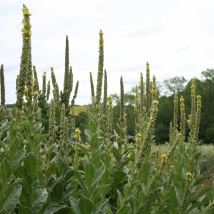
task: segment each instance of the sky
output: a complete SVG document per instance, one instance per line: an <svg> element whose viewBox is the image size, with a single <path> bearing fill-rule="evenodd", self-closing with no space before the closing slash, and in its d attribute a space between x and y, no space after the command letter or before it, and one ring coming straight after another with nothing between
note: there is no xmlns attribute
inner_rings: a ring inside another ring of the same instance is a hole
<svg viewBox="0 0 214 214"><path fill-rule="evenodd" d="M92 72L95 86L97 77L98 63L98 41L100 28L104 33L104 67L107 71L108 79L108 94L120 93L120 76L123 76L125 93L138 84L142 71L145 79L146 63L149 62L151 75L155 75L159 82L178 76L183 76L189 80L194 77L200 78L202 71L208 68L214 68L214 0L113 0L27 0L23 1L17 0L0 0L0 64L4 64L6 95L6 104L16 103L16 77L19 73L22 47L22 8L23 2L32 14L31 18L32 30L32 63L36 66L41 89L43 72L47 71L47 80L51 79L50 67L53 67L61 91L63 87L65 56L65 39L67 34L69 39L70 59L74 77L74 86L77 80L80 81L79 89L75 104L82 105L90 103L91 94L90 89L89 72Z"/></svg>

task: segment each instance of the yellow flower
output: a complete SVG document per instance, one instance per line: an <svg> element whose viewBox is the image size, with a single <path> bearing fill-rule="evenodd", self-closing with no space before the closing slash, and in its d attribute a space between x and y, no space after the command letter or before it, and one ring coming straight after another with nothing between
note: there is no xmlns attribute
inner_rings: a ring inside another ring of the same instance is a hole
<svg viewBox="0 0 214 214"><path fill-rule="evenodd" d="M158 101L156 100L154 100L153 103L154 105L158 105Z"/></svg>
<svg viewBox="0 0 214 214"><path fill-rule="evenodd" d="M25 87L24 92L28 93L28 88L26 88Z"/></svg>
<svg viewBox="0 0 214 214"><path fill-rule="evenodd" d="M38 94L38 91L34 91L33 94L35 96L39 95Z"/></svg>

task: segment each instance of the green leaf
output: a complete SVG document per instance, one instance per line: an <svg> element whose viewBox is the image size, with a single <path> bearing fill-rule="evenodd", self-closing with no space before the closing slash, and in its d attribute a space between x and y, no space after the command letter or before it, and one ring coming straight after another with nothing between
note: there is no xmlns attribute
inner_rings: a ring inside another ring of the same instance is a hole
<svg viewBox="0 0 214 214"><path fill-rule="evenodd" d="M84 145L76 143L76 144L80 149L83 153L89 157L89 151L88 150Z"/></svg>
<svg viewBox="0 0 214 214"><path fill-rule="evenodd" d="M105 171L105 169L103 168L101 168L96 171L94 180L92 184L92 189L95 189L98 184L98 182L99 184Z"/></svg>
<svg viewBox="0 0 214 214"><path fill-rule="evenodd" d="M80 211L79 207L79 203L77 199L72 196L70 196L69 199L71 205L72 211L73 209L74 214L82 214Z"/></svg>
<svg viewBox="0 0 214 214"><path fill-rule="evenodd" d="M60 181L59 183L58 183L54 186L52 194L52 198L59 199L60 201L63 197L63 192L64 188L61 183Z"/></svg>
<svg viewBox="0 0 214 214"><path fill-rule="evenodd" d="M103 211L106 206L106 205L108 202L108 200L104 199L106 200L101 201L97 203L96 204L93 209L93 213L92 211L93 214L97 214L101 211Z"/></svg>
<svg viewBox="0 0 214 214"><path fill-rule="evenodd" d="M45 214L52 214L64 208L66 208L66 205L52 204L51 205L47 207L44 213Z"/></svg>
<svg viewBox="0 0 214 214"><path fill-rule="evenodd" d="M26 168L28 172L28 175L32 177L32 178L36 175L37 171L37 159L35 154L33 153L29 153L24 159L24 165Z"/></svg>
<svg viewBox="0 0 214 214"><path fill-rule="evenodd" d="M38 175L39 182L44 189L46 185L46 179L44 173L43 174L42 170L38 170L37 173L37 177Z"/></svg>
<svg viewBox="0 0 214 214"><path fill-rule="evenodd" d="M7 214L7 212L5 208L4 208L0 210L0 214Z"/></svg>
<svg viewBox="0 0 214 214"><path fill-rule="evenodd" d="M99 140L97 134L94 134L96 135L92 135L94 136L92 137L90 142L91 150L92 155L95 154L96 150L97 151L99 147Z"/></svg>
<svg viewBox="0 0 214 214"><path fill-rule="evenodd" d="M2 178L2 182L5 186L7 183L7 181L8 183L11 177L11 165L9 161L5 158L4 157L1 165L0 179L1 178Z"/></svg>
<svg viewBox="0 0 214 214"><path fill-rule="evenodd" d="M91 214L91 213L93 209L93 201L83 196L82 196L79 201L79 205L81 213L82 214Z"/></svg>
<svg viewBox="0 0 214 214"><path fill-rule="evenodd" d="M33 210L29 207L26 207L20 204L19 207L19 214L34 214Z"/></svg>
<svg viewBox="0 0 214 214"><path fill-rule="evenodd" d="M12 171L14 172L17 168L19 166L20 162L24 156L25 154L25 150L24 149L17 151L17 152L14 157L12 163Z"/></svg>
<svg viewBox="0 0 214 214"><path fill-rule="evenodd" d="M126 175L126 173L122 172L124 171L118 170L113 174L113 178L114 177L117 184L118 185L123 179Z"/></svg>
<svg viewBox="0 0 214 214"><path fill-rule="evenodd" d="M7 213L11 213L14 209L18 201L22 190L22 186L20 185L16 185L18 186L15 186L13 190L9 196L6 200L3 205L4 208L6 209Z"/></svg>
<svg viewBox="0 0 214 214"><path fill-rule="evenodd" d="M33 211L36 213L37 213L42 209L43 205L47 202L48 194L47 190L45 189L38 189L36 192L36 197L34 198L34 202L32 206Z"/></svg>
<svg viewBox="0 0 214 214"><path fill-rule="evenodd" d="M95 169L93 164L92 163L88 163L85 168L85 178L88 186L91 186L94 178L95 173Z"/></svg>
<svg viewBox="0 0 214 214"><path fill-rule="evenodd" d="M82 187L83 188L86 190L82 177L82 176L77 169L76 171L75 169L74 175L77 179Z"/></svg>
<svg viewBox="0 0 214 214"><path fill-rule="evenodd" d="M117 211L117 214L128 214L128 213L131 209L130 205L126 205L124 206Z"/></svg>
<svg viewBox="0 0 214 214"><path fill-rule="evenodd" d="M44 135L39 134L41 135L37 135L34 140L35 142L34 141L34 146L35 150L39 145L40 147L41 142L45 140L48 136L48 134L42 134Z"/></svg>
<svg viewBox="0 0 214 214"><path fill-rule="evenodd" d="M102 197L106 197L105 196L109 191L111 187L111 185L110 184L106 184L106 185L97 186L96 190L92 193L92 198L94 202L98 196L101 195Z"/></svg>

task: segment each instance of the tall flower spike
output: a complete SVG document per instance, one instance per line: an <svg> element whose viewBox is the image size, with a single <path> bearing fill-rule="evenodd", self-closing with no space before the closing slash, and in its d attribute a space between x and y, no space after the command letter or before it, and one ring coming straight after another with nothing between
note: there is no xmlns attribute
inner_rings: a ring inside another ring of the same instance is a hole
<svg viewBox="0 0 214 214"><path fill-rule="evenodd" d="M105 69L104 71L104 91L103 106L103 114L106 115L107 113L107 73Z"/></svg>
<svg viewBox="0 0 214 214"><path fill-rule="evenodd" d="M78 82L77 80L74 93L73 98L71 102L71 105L73 108L75 100L77 96L79 84L79 80Z"/></svg>
<svg viewBox="0 0 214 214"><path fill-rule="evenodd" d="M149 144L151 144L152 136L154 132L155 123L158 109L157 107L158 103L157 99L152 102L152 109L151 114L149 120L148 127L146 131L145 136L144 136L142 146L136 159L136 168L139 169L140 169L144 158L145 158L147 149L148 149Z"/></svg>
<svg viewBox="0 0 214 214"><path fill-rule="evenodd" d="M103 73L104 57L104 48L103 48L104 46L103 33L100 29L99 36L100 34L99 43L99 51L98 68L97 82L96 93L96 104L98 105L100 103L102 90L102 85Z"/></svg>
<svg viewBox="0 0 214 214"><path fill-rule="evenodd" d="M68 36L66 36L66 42L65 57L65 66L64 81L64 87L62 97L62 101L65 105L65 109L67 109L69 104L69 85L68 87L69 81L69 45Z"/></svg>
<svg viewBox="0 0 214 214"><path fill-rule="evenodd" d="M181 115L180 126L180 130L181 134L185 137L186 122L185 109L184 99L183 96L181 96L180 101L180 107Z"/></svg>
<svg viewBox="0 0 214 214"><path fill-rule="evenodd" d="M155 100L157 95L156 81L156 77L154 76L153 75L152 82L152 91L151 89L152 100Z"/></svg>
<svg viewBox="0 0 214 214"><path fill-rule="evenodd" d="M95 95L94 91L94 87L92 74L90 71L90 79L91 93L91 97L94 97Z"/></svg>
<svg viewBox="0 0 214 214"><path fill-rule="evenodd" d="M150 108L150 101L151 97L150 86L150 71L149 64L147 61L146 67L147 65L146 70L146 112L148 115Z"/></svg>
<svg viewBox="0 0 214 214"><path fill-rule="evenodd" d="M31 62L30 51L31 47L31 43L30 41L32 33L31 31L30 18L30 13L25 5L23 5L23 19L22 24L23 22L22 36L23 40L22 51L20 67L20 71L18 84L17 91L17 98L16 105L20 111L22 109L24 92L26 82L27 74L28 76L29 65ZM30 80L31 81L32 77Z"/></svg>
<svg viewBox="0 0 214 214"><path fill-rule="evenodd" d="M70 65L69 78L68 76L69 80L68 83L69 93L69 97L70 99L70 95L73 89L73 77L72 68Z"/></svg>
<svg viewBox="0 0 214 214"><path fill-rule="evenodd" d="M110 138L112 131L113 117L113 106L114 108L112 100L112 96L109 96L108 99L108 134Z"/></svg>
<svg viewBox="0 0 214 214"><path fill-rule="evenodd" d="M65 126L64 128L65 122L65 106L66 105L62 104L60 118L60 141L61 147L64 143L64 134Z"/></svg>
<svg viewBox="0 0 214 214"><path fill-rule="evenodd" d="M195 125L195 121L196 109L196 88L195 79L192 79L191 92L191 130L193 130Z"/></svg>
<svg viewBox="0 0 214 214"><path fill-rule="evenodd" d="M42 88L42 93L44 97L46 94L46 73L45 71L42 77L43 81Z"/></svg>
<svg viewBox="0 0 214 214"><path fill-rule="evenodd" d="M196 117L195 121L194 134L194 140L196 144L198 140L198 138L200 125L201 113L201 97L199 94L197 97L197 106Z"/></svg>
<svg viewBox="0 0 214 214"><path fill-rule="evenodd" d="M50 92L50 80L48 81L47 90L47 100L49 100Z"/></svg>
<svg viewBox="0 0 214 214"><path fill-rule="evenodd" d="M54 142L55 134L55 103L54 99L52 99L50 105L49 125L49 129L48 136L49 143L51 146Z"/></svg>
<svg viewBox="0 0 214 214"><path fill-rule="evenodd" d="M37 75L36 66L33 66L34 80L33 91L39 91L39 86L38 79Z"/></svg>
<svg viewBox="0 0 214 214"><path fill-rule="evenodd" d="M29 38L29 59L28 68L26 76L26 86L28 89L28 100L27 98L28 103L32 104L30 103L32 103L33 87L32 81L33 77L32 72L32 62L31 47L31 38Z"/></svg>
<svg viewBox="0 0 214 214"><path fill-rule="evenodd" d="M176 91L174 94L174 119L173 117L174 121L174 125L173 128L176 129L177 129L178 125L177 123L178 115L178 94Z"/></svg>
<svg viewBox="0 0 214 214"><path fill-rule="evenodd" d="M136 85L135 90L135 104L134 108L135 116L135 120L136 134L138 132L137 127L139 123L139 110L138 112L139 108L139 99L138 92L138 88Z"/></svg>
<svg viewBox="0 0 214 214"><path fill-rule="evenodd" d="M4 109L6 107L5 102L5 87L4 72L4 67L2 63L0 71L0 77L1 91L1 105Z"/></svg>
<svg viewBox="0 0 214 214"><path fill-rule="evenodd" d="M56 79L54 71L54 70L51 66L51 77L53 88L55 88L56 84Z"/></svg>
<svg viewBox="0 0 214 214"><path fill-rule="evenodd" d="M124 128L125 124L124 118L125 112L124 107L125 109L124 96L124 89L123 78L121 75L120 82L120 124L121 128Z"/></svg>
<svg viewBox="0 0 214 214"><path fill-rule="evenodd" d="M144 113L144 89L143 76L141 71L140 76L140 116L142 117Z"/></svg>

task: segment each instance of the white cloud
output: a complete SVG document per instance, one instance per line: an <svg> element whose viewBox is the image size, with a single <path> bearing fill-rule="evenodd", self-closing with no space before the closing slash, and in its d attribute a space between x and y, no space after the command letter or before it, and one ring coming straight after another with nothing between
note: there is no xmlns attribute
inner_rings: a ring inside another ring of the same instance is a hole
<svg viewBox="0 0 214 214"><path fill-rule="evenodd" d="M145 73L146 62L149 61L151 70L151 75L156 75L158 81L177 76L184 76L189 79L195 76L200 77L201 71L207 68L213 68L214 48L213 35L214 37L214 28L212 22L214 18L213 10L214 2L210 0L201 1L197 0L185 1L187 0L176 1L164 0L160 1L156 0L150 1L132 0L92 0L88 1L84 0L74 1L40 0L36 1L30 0L24 2L32 14L31 20L33 33L32 38L32 46L33 64L37 65L38 77L41 79L43 71L47 71L49 79L50 77L50 67L54 67L57 79L61 88L63 84L64 68L65 36L69 35L70 55L70 63L73 69L75 83L78 79L80 80L79 93L77 99L77 104L86 104L90 102L90 94L89 71L93 72L94 83L96 84L98 60L98 33L101 28L104 32L104 50L105 54L104 65L108 72L109 84L109 93L119 93L120 76L123 75L125 87L125 92L129 90L139 82L139 72ZM1 0L0 17L2 21L0 23L1 34L0 39L0 63L3 63L5 67L6 95L7 103L12 103L16 102L15 89L16 76L19 72L22 41L21 35L22 5L22 1L18 0Z"/></svg>

